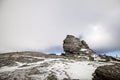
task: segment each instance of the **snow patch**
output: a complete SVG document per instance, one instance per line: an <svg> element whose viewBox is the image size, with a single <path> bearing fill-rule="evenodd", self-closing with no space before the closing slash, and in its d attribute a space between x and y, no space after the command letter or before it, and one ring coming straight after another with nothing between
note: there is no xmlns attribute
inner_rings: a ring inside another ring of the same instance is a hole
<svg viewBox="0 0 120 80"><path fill-rule="evenodd" d="M82 61L72 60L59 58L55 59L47 58L43 61L42 61L31 63L27 63L28 66L23 67L19 67L25 65L25 63L23 64L24 63L15 62L19 65L16 66L8 67L7 66L0 68L0 73L2 72L9 71L13 71L21 69L24 71L25 74L25 70L29 70L33 68L37 68L39 70L40 74L35 74L28 76L31 77L36 80L45 80L48 75L51 74L56 75L57 79L59 80L63 80L64 78L73 79L88 80L92 80L93 75L92 77L92 75L97 67L103 65L110 65L110 63L94 62L96 61L92 62L94 61ZM47 66L44 66L46 65L47 63ZM41 65L44 64L45 64L45 65Z"/></svg>
<svg viewBox="0 0 120 80"><path fill-rule="evenodd" d="M87 51L89 49L81 48L80 52L81 51Z"/></svg>

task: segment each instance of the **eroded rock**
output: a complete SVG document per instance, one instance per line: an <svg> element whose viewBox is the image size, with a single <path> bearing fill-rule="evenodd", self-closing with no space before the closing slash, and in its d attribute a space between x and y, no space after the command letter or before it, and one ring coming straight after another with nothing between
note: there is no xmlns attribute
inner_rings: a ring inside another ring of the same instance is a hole
<svg viewBox="0 0 120 80"><path fill-rule="evenodd" d="M82 47L88 49L89 49L89 47L87 43L83 40L80 42L82 43Z"/></svg>
<svg viewBox="0 0 120 80"><path fill-rule="evenodd" d="M63 46L64 51L67 53L72 53L80 51L80 50L82 46L82 44L79 39L71 35L67 35L67 36L64 41Z"/></svg>
<svg viewBox="0 0 120 80"><path fill-rule="evenodd" d="M95 71L93 80L120 80L120 64L116 64L114 65L110 65L102 66L98 67Z"/></svg>
<svg viewBox="0 0 120 80"><path fill-rule="evenodd" d="M56 76L54 75L49 75L47 78L47 80L57 80Z"/></svg>
<svg viewBox="0 0 120 80"><path fill-rule="evenodd" d="M63 42L63 47L65 54L76 54L89 53L87 54L91 53L89 54L94 53L96 53L91 49L90 49L88 45L84 40L80 41L80 39L75 37L76 36L71 35L67 35ZM63 53L63 55L64 55L64 54Z"/></svg>

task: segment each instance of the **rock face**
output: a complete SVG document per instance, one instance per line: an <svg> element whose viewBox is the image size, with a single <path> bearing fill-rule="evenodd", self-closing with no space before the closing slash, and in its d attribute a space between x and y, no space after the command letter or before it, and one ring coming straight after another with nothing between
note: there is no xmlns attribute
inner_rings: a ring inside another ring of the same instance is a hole
<svg viewBox="0 0 120 80"><path fill-rule="evenodd" d="M63 44L63 48L66 53L72 53L80 51L80 50L82 46L82 44L79 39L74 37L75 36L69 35L67 35L66 39L65 39Z"/></svg>
<svg viewBox="0 0 120 80"><path fill-rule="evenodd" d="M93 80L120 80L120 64L114 64L116 65L111 65L101 66L97 68L94 74L94 76Z"/></svg>
<svg viewBox="0 0 120 80"><path fill-rule="evenodd" d="M54 75L49 75L47 78L47 80L57 80L56 76Z"/></svg>
<svg viewBox="0 0 120 80"><path fill-rule="evenodd" d="M74 53L78 53L82 50L81 49L85 48L83 49L89 49L89 47L85 41L84 40L80 41L80 39L75 37L72 35L67 35L67 36L63 42L63 48L65 52L65 53L69 53L74 54Z"/></svg>
<svg viewBox="0 0 120 80"><path fill-rule="evenodd" d="M89 49L89 47L87 43L83 40L80 42L82 43L82 47L88 49Z"/></svg>

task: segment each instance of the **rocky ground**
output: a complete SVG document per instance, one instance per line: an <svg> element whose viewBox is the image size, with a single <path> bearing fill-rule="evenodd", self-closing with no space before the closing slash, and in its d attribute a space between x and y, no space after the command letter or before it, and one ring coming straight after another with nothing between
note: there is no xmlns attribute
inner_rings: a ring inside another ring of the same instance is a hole
<svg viewBox="0 0 120 80"><path fill-rule="evenodd" d="M63 47L64 53L60 54L62 55L50 54L46 54L38 52L32 52L28 51L24 52L15 52L0 54L0 80L120 80L120 59L118 58L113 57L104 55L99 55L97 54L91 49L90 48L84 40L82 40L82 41L75 37L71 35L67 35L63 42Z"/></svg>
<svg viewBox="0 0 120 80"><path fill-rule="evenodd" d="M88 61L82 61L70 59L60 58L53 58L37 57L30 57L28 58L24 57L22 61L21 60L15 61L13 59L13 63L11 60L10 63L12 64L9 64L5 65L1 66L0 71L0 80L92 80L93 76L92 75L97 67L100 66L105 65L109 65L114 64L110 62L108 63L104 62ZM31 58L32 61L29 61L30 58ZM5 63L10 61L7 61L3 63L7 64ZM26 58L25 60L25 63L24 60L23 62L24 58ZM28 59L28 61L26 61L26 59Z"/></svg>
<svg viewBox="0 0 120 80"><path fill-rule="evenodd" d="M95 75L95 74L102 73L98 71L99 70L99 66L102 66L108 65L108 66L117 64L120 62L116 61L110 61L108 62L104 61L100 61L100 59L99 58L93 61L88 60L89 56L85 56L87 57L84 59L79 56L73 58L73 56L69 56L55 55L46 55L46 54L38 57L38 55L31 56L31 53L29 54L25 52L23 53L25 54L21 54L21 52L19 53L16 54L18 55L12 53L6 54L3 55L5 56L0 57L0 80L93 80L98 80ZM100 68L100 70L104 71L108 69L107 68L103 69ZM107 70L113 70L114 66L111 66L113 67ZM115 66L116 70L120 68L116 67ZM41 55L40 52L39 54ZM99 80L101 80L100 78ZM108 78L107 80L109 80ZM97 68L98 66L98 69Z"/></svg>

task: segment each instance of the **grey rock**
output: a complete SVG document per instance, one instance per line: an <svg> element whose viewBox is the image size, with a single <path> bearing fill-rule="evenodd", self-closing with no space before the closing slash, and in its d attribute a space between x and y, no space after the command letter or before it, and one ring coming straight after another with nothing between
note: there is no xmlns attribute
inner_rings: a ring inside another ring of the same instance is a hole
<svg viewBox="0 0 120 80"><path fill-rule="evenodd" d="M120 64L116 64L114 65L109 65L101 66L96 69L94 75L93 73L94 77L92 80L120 80Z"/></svg>
<svg viewBox="0 0 120 80"><path fill-rule="evenodd" d="M67 53L72 53L80 51L82 44L79 39L71 35L67 35L67 36L64 41L63 46L64 51Z"/></svg>
<svg viewBox="0 0 120 80"><path fill-rule="evenodd" d="M47 78L47 80L57 80L56 76L54 75L49 75Z"/></svg>
<svg viewBox="0 0 120 80"><path fill-rule="evenodd" d="M0 80L9 80L8 74L10 73L8 72L4 73L0 73Z"/></svg>
<svg viewBox="0 0 120 80"><path fill-rule="evenodd" d="M81 80L79 79L73 79L65 78L62 80Z"/></svg>
<svg viewBox="0 0 120 80"><path fill-rule="evenodd" d="M30 75L40 74L40 71L35 67L29 70L31 71L27 74Z"/></svg>
<svg viewBox="0 0 120 80"><path fill-rule="evenodd" d="M89 49L89 47L87 43L83 40L80 42L82 43L82 47L88 49Z"/></svg>
<svg viewBox="0 0 120 80"><path fill-rule="evenodd" d="M9 73L8 80L29 80L27 72L28 74L29 70L19 69L21 70L16 70L12 72Z"/></svg>
<svg viewBox="0 0 120 80"><path fill-rule="evenodd" d="M75 37L72 35L67 35L63 42L63 48L65 52L65 54L75 54L88 53L96 53L92 50L88 48L90 47L88 45L84 40L80 41L80 39ZM82 51L80 50L83 49L85 49L89 52ZM64 54L63 53L63 55L64 55Z"/></svg>

